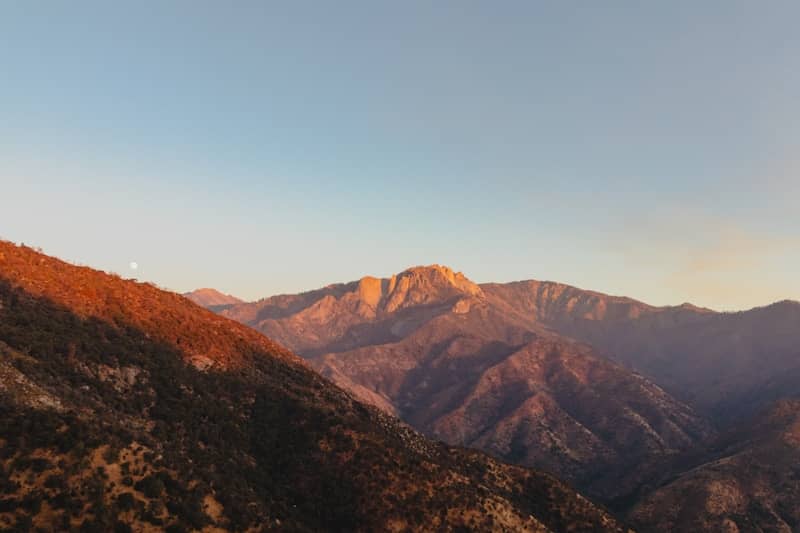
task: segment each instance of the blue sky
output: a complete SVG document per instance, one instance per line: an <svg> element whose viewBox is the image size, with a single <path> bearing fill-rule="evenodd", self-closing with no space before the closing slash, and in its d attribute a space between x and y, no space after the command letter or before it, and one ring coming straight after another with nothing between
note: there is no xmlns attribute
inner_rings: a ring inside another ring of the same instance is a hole
<svg viewBox="0 0 800 533"><path fill-rule="evenodd" d="M444 263L478 281L550 279L666 305L687 301L720 309L741 309L785 298L800 299L800 155L800 5L795 2L427 2L33 2L0 2L0 237L39 246L50 254L179 290L208 285L250 299L374 275L388 275L415 264Z"/></svg>

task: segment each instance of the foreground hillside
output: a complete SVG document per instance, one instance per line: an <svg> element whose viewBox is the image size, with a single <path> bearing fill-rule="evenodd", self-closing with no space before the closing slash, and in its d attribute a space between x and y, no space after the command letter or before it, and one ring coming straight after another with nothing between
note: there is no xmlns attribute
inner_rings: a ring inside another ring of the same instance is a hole
<svg viewBox="0 0 800 533"><path fill-rule="evenodd" d="M325 375L360 398L398 416L425 433L453 444L478 448L509 461L550 471L594 496L610 499L635 489L641 466L688 449L711 434L708 425L689 408L649 381L594 353L590 347L564 338L534 322L526 315L492 301L483 289L459 273L442 266L414 267L388 279L366 278L297 295L285 295L227 308L222 313L258 329L302 354Z"/></svg>
<svg viewBox="0 0 800 533"><path fill-rule="evenodd" d="M0 528L97 531L278 530L284 531L351 530L454 530L460 528L526 531L619 531L612 518L554 478L534 471L501 464L479 453L433 443L384 413L362 404L309 369L302 361L252 330L203 310L180 296L88 269L75 267L21 246L0 242Z"/></svg>

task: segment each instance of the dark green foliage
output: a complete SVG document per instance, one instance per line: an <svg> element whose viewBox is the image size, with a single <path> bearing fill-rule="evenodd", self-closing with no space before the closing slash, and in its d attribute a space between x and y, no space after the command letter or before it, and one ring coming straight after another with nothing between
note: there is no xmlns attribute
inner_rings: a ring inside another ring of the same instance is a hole
<svg viewBox="0 0 800 533"><path fill-rule="evenodd" d="M156 476L151 475L144 478L134 484L135 489L142 492L146 497L155 499L160 497L165 488L163 482Z"/></svg>
<svg viewBox="0 0 800 533"><path fill-rule="evenodd" d="M13 512L18 508L19 504L18 500L15 498L8 497L10 498L0 498L0 512Z"/></svg>
<svg viewBox="0 0 800 533"><path fill-rule="evenodd" d="M110 530L109 525L104 522L104 520L94 519L87 519L81 523L79 530L82 533L104 533Z"/></svg>
<svg viewBox="0 0 800 533"><path fill-rule="evenodd" d="M115 446L109 446L103 455L103 459L108 463L116 463L119 455L119 449Z"/></svg>
<svg viewBox="0 0 800 533"><path fill-rule="evenodd" d="M127 511L133 509L135 504L135 500L134 495L128 492L118 494L117 499L117 507L122 511Z"/></svg>
<svg viewBox="0 0 800 533"><path fill-rule="evenodd" d="M62 474L52 474L47 477L44 483L44 486L49 489L63 489L66 485L65 480Z"/></svg>
<svg viewBox="0 0 800 533"><path fill-rule="evenodd" d="M24 514L17 514L16 517L15 527L15 531L20 532L26 532L31 531L33 523L32 519L30 515Z"/></svg>
<svg viewBox="0 0 800 533"><path fill-rule="evenodd" d="M19 503L19 508L25 511L31 515L34 515L38 513L41 507L43 497L42 493L38 491L35 491L25 496Z"/></svg>
<svg viewBox="0 0 800 533"><path fill-rule="evenodd" d="M114 525L114 533L132 533L132 529L131 526L125 523L120 521L116 521Z"/></svg>

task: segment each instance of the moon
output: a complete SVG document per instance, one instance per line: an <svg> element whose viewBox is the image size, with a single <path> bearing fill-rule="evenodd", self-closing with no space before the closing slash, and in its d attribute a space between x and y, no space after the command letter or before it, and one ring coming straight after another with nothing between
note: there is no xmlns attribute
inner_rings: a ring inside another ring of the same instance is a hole
<svg viewBox="0 0 800 533"><path fill-rule="evenodd" d="M131 261L129 265L131 270L137 270L138 268L138 263L134 261Z"/></svg>

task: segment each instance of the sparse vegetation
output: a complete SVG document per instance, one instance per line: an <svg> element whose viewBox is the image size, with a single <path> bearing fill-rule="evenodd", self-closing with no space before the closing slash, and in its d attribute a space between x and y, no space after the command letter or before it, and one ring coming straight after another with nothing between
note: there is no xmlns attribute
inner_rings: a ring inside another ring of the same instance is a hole
<svg viewBox="0 0 800 533"><path fill-rule="evenodd" d="M24 530L129 531L148 525L170 531L192 531L210 525L238 531L254 527L287 531L488 528L541 530L544 526L581 531L618 528L609 516L551 477L496 463L483 455L429 442L396 420L359 403L257 334L204 311L180 297L56 261L23 248L0 244L0 346L1 362L38 387L35 394L4 385L0 397L0 528ZM214 356L210 372L188 363L200 356ZM39 395L57 400L42 408Z"/></svg>

